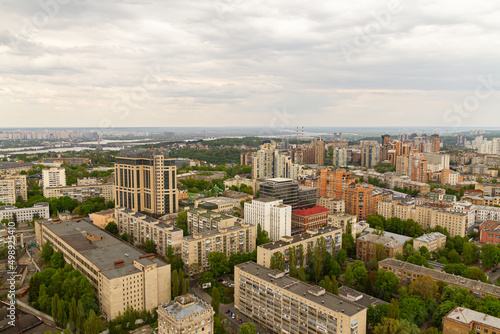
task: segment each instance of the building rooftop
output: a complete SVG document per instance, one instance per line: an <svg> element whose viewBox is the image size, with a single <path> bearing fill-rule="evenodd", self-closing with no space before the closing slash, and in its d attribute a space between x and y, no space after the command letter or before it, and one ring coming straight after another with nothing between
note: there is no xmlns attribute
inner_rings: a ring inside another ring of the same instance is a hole
<svg viewBox="0 0 500 334"><path fill-rule="evenodd" d="M384 301L363 293L350 288L346 286L339 287L339 296L349 301L351 301L361 305L365 307L369 307L370 305L375 306L381 304L388 304Z"/></svg>
<svg viewBox="0 0 500 334"><path fill-rule="evenodd" d="M288 236L283 236L281 240L275 241L263 245L257 246L269 250L278 249L285 246L323 235L329 233L336 231L341 233L341 229L336 227L326 227L319 229L309 229L307 232L296 235L292 237Z"/></svg>
<svg viewBox="0 0 500 334"><path fill-rule="evenodd" d="M25 210L33 208L48 207L49 207L49 203L47 202L41 202L39 203L35 203L32 207L24 208L17 208L17 207L12 205L8 205L0 206L0 211L5 210L3 211L12 210Z"/></svg>
<svg viewBox="0 0 500 334"><path fill-rule="evenodd" d="M407 241L413 239L410 237L394 233L383 231L383 236L397 242L398 243L403 244ZM374 232L376 232L376 229L369 227L367 227L364 232L364 235L375 235Z"/></svg>
<svg viewBox="0 0 500 334"><path fill-rule="evenodd" d="M170 224L168 224L159 220L146 215L124 207L118 207L120 208L110 209L111 210L117 210L121 212L125 213L139 220L147 222L159 227L163 228L168 229L171 231L181 231L181 229Z"/></svg>
<svg viewBox="0 0 500 334"><path fill-rule="evenodd" d="M34 164L30 162L25 163L9 162L0 161L0 170L4 170L9 169L21 167L34 166Z"/></svg>
<svg viewBox="0 0 500 334"><path fill-rule="evenodd" d="M499 221L495 221L489 220L482 223L481 223L479 227L483 230L492 231L498 231L500 226L500 222Z"/></svg>
<svg viewBox="0 0 500 334"><path fill-rule="evenodd" d="M169 303L160 305L163 309L177 320L181 321L186 318L199 315L204 315L209 312L213 312L212 307L205 302L191 294L187 294L176 297L174 301L170 301Z"/></svg>
<svg viewBox="0 0 500 334"><path fill-rule="evenodd" d="M266 181L278 183L285 182L293 182L293 179L283 178L269 178L271 179L267 179Z"/></svg>
<svg viewBox="0 0 500 334"><path fill-rule="evenodd" d="M472 323L487 325L496 329L500 329L500 319L496 317L472 310L467 308L461 307L456 307L448 313L445 318L468 326Z"/></svg>
<svg viewBox="0 0 500 334"><path fill-rule="evenodd" d="M297 279L284 275L284 272L277 270L273 270L257 264L253 262L247 262L236 266L244 272L257 277L267 282L272 286L289 291L294 294L310 301L339 313L343 313L349 316L353 316L367 308L362 305L349 301L336 295L327 292L322 288L318 286L313 286L305 283Z"/></svg>
<svg viewBox="0 0 500 334"><path fill-rule="evenodd" d="M316 205L316 206L306 209L299 209L292 212L293 215L306 216L322 213L329 213L329 210L321 206Z"/></svg>
<svg viewBox="0 0 500 334"><path fill-rule="evenodd" d="M115 210L116 209L105 209L107 210L102 210L98 212L92 213L95 215L105 215L114 214Z"/></svg>
<svg viewBox="0 0 500 334"><path fill-rule="evenodd" d="M418 241L428 243L435 241L442 238L446 238L447 237L443 234L439 232L434 232L426 234L425 234L415 239L415 241Z"/></svg>
<svg viewBox="0 0 500 334"><path fill-rule="evenodd" d="M183 238L185 240L190 241L204 238L217 235L223 233L237 232L246 228L247 227L243 226L240 222L234 222L236 223L232 226L222 228L215 230L206 231L206 232L192 234ZM226 232L221 232L224 231Z"/></svg>

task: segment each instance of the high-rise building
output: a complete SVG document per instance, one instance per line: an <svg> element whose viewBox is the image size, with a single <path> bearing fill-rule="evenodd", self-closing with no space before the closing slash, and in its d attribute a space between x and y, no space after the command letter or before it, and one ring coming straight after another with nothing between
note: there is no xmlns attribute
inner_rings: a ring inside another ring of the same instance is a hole
<svg viewBox="0 0 500 334"><path fill-rule="evenodd" d="M350 184L355 182L355 179L352 174L344 169L331 170L326 168L320 170L319 183L319 196L339 199L343 198L346 187Z"/></svg>
<svg viewBox="0 0 500 334"><path fill-rule="evenodd" d="M313 148L314 152L314 163L320 166L324 165L325 145L324 141L323 140L319 135L318 138L314 141L311 144Z"/></svg>
<svg viewBox="0 0 500 334"><path fill-rule="evenodd" d="M351 184L346 188L344 198L345 202L346 212L357 216L358 220L365 220L370 215L377 213L378 202L389 198L389 193L379 189L374 189L373 185L364 183L362 184Z"/></svg>
<svg viewBox="0 0 500 334"><path fill-rule="evenodd" d="M44 197L48 197L46 194L46 189L50 187L50 188L55 187L61 187L66 186L66 173L64 168L54 167L51 168L42 170L42 178L44 193Z"/></svg>
<svg viewBox="0 0 500 334"><path fill-rule="evenodd" d="M18 197L22 197L25 202L28 198L27 193L27 181L26 175L14 174L8 174L0 176L0 202L7 204L15 204Z"/></svg>
<svg viewBox="0 0 500 334"><path fill-rule="evenodd" d="M361 166L367 167L371 168L376 166L378 164L380 157L380 146L377 141L373 140L360 141L361 149Z"/></svg>
<svg viewBox="0 0 500 334"><path fill-rule="evenodd" d="M142 212L155 216L178 212L178 194L175 162L175 158L168 158L168 152L157 150L140 150L132 152L120 154L116 159L115 168L115 195L116 207L125 207L135 211Z"/></svg>
<svg viewBox="0 0 500 334"><path fill-rule="evenodd" d="M440 151L440 136L437 134L432 134L430 138L431 148L431 152L435 152L436 153Z"/></svg>
<svg viewBox="0 0 500 334"><path fill-rule="evenodd" d="M158 334L174 334L178 333L189 334L214 334L214 312L212 307L202 299L190 294L187 294L176 297L173 301L159 305L157 310L158 316Z"/></svg>
<svg viewBox="0 0 500 334"><path fill-rule="evenodd" d="M347 155L347 150L348 149L344 148L335 147L334 149L333 147L333 162L332 160L333 165L339 167L343 167L347 166L348 162Z"/></svg>
<svg viewBox="0 0 500 334"><path fill-rule="evenodd" d="M385 134L381 136L382 140L382 144L383 146L388 144L391 140L391 136L390 135L386 133L387 134Z"/></svg>
<svg viewBox="0 0 500 334"><path fill-rule="evenodd" d="M262 229L268 232L270 240L274 241L279 239L284 236L291 236L291 219L292 207L289 205L284 205L283 200L279 200L274 198L258 198L260 199L255 199L251 202L244 202L244 215L246 223L257 226L259 223Z"/></svg>
<svg viewBox="0 0 500 334"><path fill-rule="evenodd" d="M292 157L284 154L279 153L275 142L274 141L261 145L259 150L253 154L252 163L252 179L263 178L275 178L279 177L296 179L299 174L301 173L302 167L296 163L292 163Z"/></svg>

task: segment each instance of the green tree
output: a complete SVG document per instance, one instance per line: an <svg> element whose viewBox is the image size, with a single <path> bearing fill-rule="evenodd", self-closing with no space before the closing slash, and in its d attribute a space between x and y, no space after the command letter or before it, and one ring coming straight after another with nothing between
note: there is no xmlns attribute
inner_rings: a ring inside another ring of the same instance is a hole
<svg viewBox="0 0 500 334"><path fill-rule="evenodd" d="M373 327L373 326L381 323L383 318L386 318L388 313L388 304L377 304L375 307L371 305L368 307L367 314L367 325L371 327Z"/></svg>
<svg viewBox="0 0 500 334"><path fill-rule="evenodd" d="M100 325L100 319L95 313L93 310L90 310L89 315L83 326L84 332L86 334L99 334L100 332L99 323Z"/></svg>
<svg viewBox="0 0 500 334"><path fill-rule="evenodd" d="M152 253L156 254L156 246L153 240L147 240L145 243L145 249L146 253Z"/></svg>
<svg viewBox="0 0 500 334"><path fill-rule="evenodd" d="M352 287L354 283L354 275L351 266L348 266L344 275L344 284L349 287Z"/></svg>
<svg viewBox="0 0 500 334"><path fill-rule="evenodd" d="M42 248L42 250L40 254L41 259L43 260L44 264L46 264L50 263L52 255L54 252L54 251L49 241L47 241Z"/></svg>
<svg viewBox="0 0 500 334"><path fill-rule="evenodd" d="M391 295L397 292L398 284L399 286L399 281L395 274L391 271L387 271L382 269L379 270L374 284L378 295L384 300L389 301Z"/></svg>
<svg viewBox="0 0 500 334"><path fill-rule="evenodd" d="M215 316L219 316L220 300L219 290L215 287L213 287L212 290L212 298L211 305L215 313Z"/></svg>
<svg viewBox="0 0 500 334"><path fill-rule="evenodd" d="M347 256L351 257L355 257L356 253L356 245L353 237L352 234L349 234L345 233L343 234L342 235L342 249L346 250L347 254Z"/></svg>
<svg viewBox="0 0 500 334"><path fill-rule="evenodd" d="M110 222L106 225L105 230L112 234L117 236L119 232L117 224L113 221L111 222Z"/></svg>
<svg viewBox="0 0 500 334"><path fill-rule="evenodd" d="M282 252L275 252L271 259L270 266L271 269L277 269L283 271L285 270L285 258Z"/></svg>
<svg viewBox="0 0 500 334"><path fill-rule="evenodd" d="M65 264L63 254L60 252L54 252L51 257L50 264L51 262L51 267L55 269L63 268Z"/></svg>
<svg viewBox="0 0 500 334"><path fill-rule="evenodd" d="M485 283L489 282L488 281L488 279L485 273L480 269L476 267L470 267L467 272L465 276L466 277L470 279L481 281Z"/></svg>
<svg viewBox="0 0 500 334"><path fill-rule="evenodd" d="M376 244L375 248L376 260L379 261L384 260L386 257L387 259L387 253L383 245L381 244Z"/></svg>
<svg viewBox="0 0 500 334"><path fill-rule="evenodd" d="M393 319L389 318L384 318L381 323L375 326L373 333L376 334L403 334L403 328L398 320Z"/></svg>
<svg viewBox="0 0 500 334"><path fill-rule="evenodd" d="M257 330L254 324L252 323L244 323L240 328L238 332L240 334L257 334Z"/></svg>
<svg viewBox="0 0 500 334"><path fill-rule="evenodd" d="M331 293L338 295L339 293L339 289L338 282L335 276L333 276L331 280Z"/></svg>
<svg viewBox="0 0 500 334"><path fill-rule="evenodd" d="M347 251L345 249L341 249L337 252L336 259L336 260L341 266L345 264L347 259Z"/></svg>
<svg viewBox="0 0 500 334"><path fill-rule="evenodd" d="M454 249L448 253L448 259L449 263L462 263L462 260L458 252Z"/></svg>
<svg viewBox="0 0 500 334"><path fill-rule="evenodd" d="M479 256L479 249L474 243L470 243L468 242L463 244L463 247L462 256L465 264L468 265L478 260Z"/></svg>
<svg viewBox="0 0 500 334"><path fill-rule="evenodd" d="M430 276L421 276L411 283L409 290L410 294L418 296L423 300L433 299L436 300L438 296L438 286L434 279Z"/></svg>
<svg viewBox="0 0 500 334"><path fill-rule="evenodd" d="M70 326L71 332L76 332L77 320L77 304L75 298L72 298L70 303L69 306L69 311L68 322Z"/></svg>
<svg viewBox="0 0 500 334"><path fill-rule="evenodd" d="M259 223L257 226L257 233L256 244L257 246L269 243L270 241L270 240L268 236L268 232L262 229L261 225Z"/></svg>
<svg viewBox="0 0 500 334"><path fill-rule="evenodd" d="M393 299L391 299L391 301L387 309L387 317L390 318L397 320L399 320L399 305L397 300Z"/></svg>
<svg viewBox="0 0 500 334"><path fill-rule="evenodd" d="M230 271L228 260L225 253L221 252L211 252L208 256L208 265L210 266L210 270L216 278L221 277L226 273Z"/></svg>
<svg viewBox="0 0 500 334"><path fill-rule="evenodd" d="M486 268L490 268L494 265L498 264L500 259L500 248L496 247L491 244L486 244L482 246L481 251L481 259L482 265Z"/></svg>
<svg viewBox="0 0 500 334"><path fill-rule="evenodd" d="M358 284L363 285L365 284L366 278L368 274L364 262L360 260L356 260L355 262L350 265L352 267L352 271L355 279Z"/></svg>

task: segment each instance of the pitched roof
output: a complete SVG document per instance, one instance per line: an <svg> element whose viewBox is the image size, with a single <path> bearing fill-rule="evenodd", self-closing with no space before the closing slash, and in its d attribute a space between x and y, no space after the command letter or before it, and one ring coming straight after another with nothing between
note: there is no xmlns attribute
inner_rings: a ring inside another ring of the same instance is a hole
<svg viewBox="0 0 500 334"><path fill-rule="evenodd" d="M329 212L329 210L321 206L316 205L316 206L313 207L308 209L299 209L292 212L292 214L302 216L307 216L311 215L325 212Z"/></svg>

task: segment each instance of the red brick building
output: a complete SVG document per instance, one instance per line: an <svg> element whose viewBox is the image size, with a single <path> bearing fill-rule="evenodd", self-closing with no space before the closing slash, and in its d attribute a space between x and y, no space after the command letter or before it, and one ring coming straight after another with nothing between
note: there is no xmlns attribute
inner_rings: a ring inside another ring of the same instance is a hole
<svg viewBox="0 0 500 334"><path fill-rule="evenodd" d="M493 221L489 220L491 221L486 221L481 224L480 225L478 229L479 233L480 241L482 243L486 243L496 245L500 243L500 222L498 221Z"/></svg>
<svg viewBox="0 0 500 334"><path fill-rule="evenodd" d="M304 233L309 229L318 229L322 226L326 224L328 220L329 210L321 206L317 206L307 209L299 209L292 212L292 230L296 229L300 229L300 233Z"/></svg>

